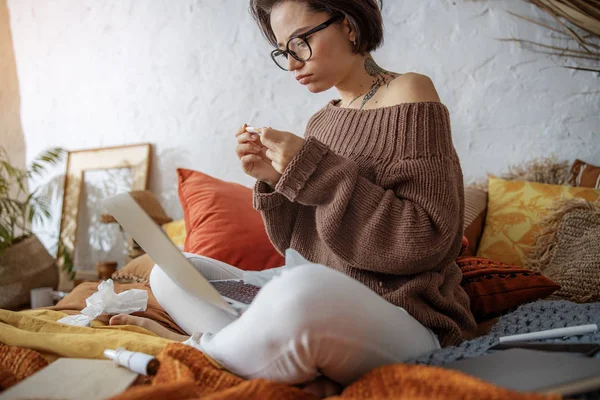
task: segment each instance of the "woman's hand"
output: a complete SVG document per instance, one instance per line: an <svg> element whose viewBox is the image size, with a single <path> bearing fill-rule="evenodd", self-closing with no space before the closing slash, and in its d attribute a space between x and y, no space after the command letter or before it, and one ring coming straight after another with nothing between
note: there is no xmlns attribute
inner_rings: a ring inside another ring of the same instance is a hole
<svg viewBox="0 0 600 400"><path fill-rule="evenodd" d="M297 155L304 145L305 141L304 139L289 132L280 131L270 128L261 128L260 142L267 149L265 153L266 157L271 160L271 163L274 169L280 174L282 174L293 158Z"/></svg>
<svg viewBox="0 0 600 400"><path fill-rule="evenodd" d="M242 168L247 175L251 176L260 181L267 182L273 189L282 175L272 166L272 161L266 156L267 148L262 145L257 134L245 131L247 126L245 123L235 134L237 140L236 153L241 162Z"/></svg>

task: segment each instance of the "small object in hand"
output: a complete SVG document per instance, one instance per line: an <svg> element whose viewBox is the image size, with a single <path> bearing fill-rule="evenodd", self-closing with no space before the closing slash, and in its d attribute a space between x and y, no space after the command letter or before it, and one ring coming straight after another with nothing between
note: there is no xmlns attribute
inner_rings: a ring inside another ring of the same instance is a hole
<svg viewBox="0 0 600 400"><path fill-rule="evenodd" d="M247 132L254 133L260 135L261 133L259 129L261 129L255 127L247 126L246 129Z"/></svg>
<svg viewBox="0 0 600 400"><path fill-rule="evenodd" d="M142 375L151 376L156 374L161 363L154 357L145 353L128 351L123 348L119 348L115 350L109 349L104 350L104 356L115 361L117 364L127 368L134 372Z"/></svg>
<svg viewBox="0 0 600 400"><path fill-rule="evenodd" d="M99 279L104 280L110 279L112 275L117 269L117 262L103 262L99 261L101 262L97 262L96 267L97 274Z"/></svg>

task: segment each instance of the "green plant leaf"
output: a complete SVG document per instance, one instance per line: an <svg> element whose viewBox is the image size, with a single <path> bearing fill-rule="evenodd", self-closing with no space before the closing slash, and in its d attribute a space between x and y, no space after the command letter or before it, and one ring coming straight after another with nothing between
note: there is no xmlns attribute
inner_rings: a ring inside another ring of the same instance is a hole
<svg viewBox="0 0 600 400"><path fill-rule="evenodd" d="M41 223L46 219L51 218L51 214L49 210L49 201L47 197L43 196L39 196L32 199L31 206L31 211L33 214L30 218L30 223L34 222L33 221Z"/></svg>
<svg viewBox="0 0 600 400"><path fill-rule="evenodd" d="M59 148L54 148L46 151L34 159L29 168L27 172L27 177L30 178L34 176L40 175L48 166L54 165L63 160L66 150Z"/></svg>
<svg viewBox="0 0 600 400"><path fill-rule="evenodd" d="M21 210L21 203L13 199L8 198L4 197L5 198L0 198L0 208L1 206L3 210L3 214L5 212L13 215L18 214L16 215L20 214Z"/></svg>
<svg viewBox="0 0 600 400"><path fill-rule="evenodd" d="M34 221L41 221L51 217L49 209L50 203L47 197L39 195L38 190L28 191L28 179L40 175L50 166L62 161L67 153L64 149L54 148L47 150L34 159L26 171L12 166L7 150L0 145L0 251L10 246L17 236L31 234L31 226Z"/></svg>

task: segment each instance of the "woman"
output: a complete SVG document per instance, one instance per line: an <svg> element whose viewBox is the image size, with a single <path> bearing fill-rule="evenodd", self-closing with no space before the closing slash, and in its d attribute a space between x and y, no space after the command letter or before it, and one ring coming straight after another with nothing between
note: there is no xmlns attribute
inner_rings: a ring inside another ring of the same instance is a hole
<svg viewBox="0 0 600 400"><path fill-rule="evenodd" d="M419 73L392 73L380 68L369 54L383 42L381 13L375 0L251 0L251 10L267 40L276 47L271 56L280 68L290 71L310 92L317 93L335 87L341 96L316 113L309 122L304 137L269 128L260 128L260 135L247 131L244 124L236 133L236 151L244 171L258 180L254 190L254 206L262 213L270 239L280 252L292 247L313 263L285 271L265 285L247 312L235 321L218 322L218 328L206 329L210 319L174 306L194 299L176 300L183 295L157 267L153 270L152 289L160 304L189 332L205 332L197 346L233 372L248 378L265 378L293 384L306 384L321 376L345 386L375 367L414 358L448 345L453 345L472 334L476 327L467 296L460 286L461 273L454 261L461 247L463 211L463 182L459 160L452 143L448 110L440 102L432 81ZM196 265L205 274L217 274L213 279L240 276L240 271L226 265L217 271L197 258ZM133 317L117 316L115 322L142 323Z"/></svg>

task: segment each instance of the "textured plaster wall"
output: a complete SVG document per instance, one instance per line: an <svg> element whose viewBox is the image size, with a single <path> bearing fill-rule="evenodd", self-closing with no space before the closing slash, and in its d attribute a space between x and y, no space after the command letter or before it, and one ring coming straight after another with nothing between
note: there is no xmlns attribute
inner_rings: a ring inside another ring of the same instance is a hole
<svg viewBox="0 0 600 400"><path fill-rule="evenodd" d="M58 145L73 149L146 142L155 144L151 184L173 218L182 217L176 194L176 166L201 170L220 178L250 185L253 181L242 173L234 153L233 131L244 122L275 127L300 134L311 115L337 94L334 90L313 96L270 62L269 49L247 11L247 0L8 0L20 87L21 111L28 160L45 148ZM455 145L461 157L467 180L502 171L507 165L554 153L560 158L573 160L576 156L600 165L600 81L595 74L558 68L560 62L495 38L521 37L544 42L548 36L544 30L510 16L507 9L534 18L549 19L521 0L386 0L384 11L386 44L373 55L383 67L399 72L416 71L432 77L442 98L451 111Z"/></svg>
<svg viewBox="0 0 600 400"><path fill-rule="evenodd" d="M8 153L13 164L18 167L23 168L25 164L26 155L25 142L21 125L20 110L19 84L17 74L16 64L10 27L9 16L6 0L0 0L0 144Z"/></svg>

